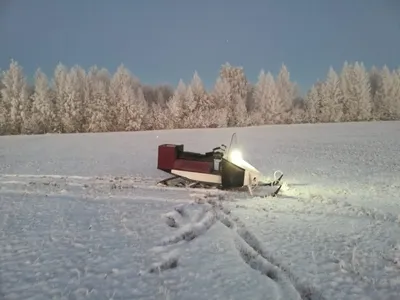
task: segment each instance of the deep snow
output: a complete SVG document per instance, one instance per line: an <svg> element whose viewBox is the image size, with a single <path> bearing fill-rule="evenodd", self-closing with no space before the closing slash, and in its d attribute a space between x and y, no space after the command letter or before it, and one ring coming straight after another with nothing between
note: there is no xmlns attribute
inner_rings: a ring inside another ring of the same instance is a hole
<svg viewBox="0 0 400 300"><path fill-rule="evenodd" d="M250 128L187 130L121 133L0 137L0 299L306 299L400 299L400 122L366 123L267 126ZM222 143L228 144L233 131L237 133L245 158L269 176L278 169L284 172L284 186L279 197L250 199L241 194L162 188L153 186L164 174L156 170L157 145L163 143L184 143L186 149L205 152Z"/></svg>

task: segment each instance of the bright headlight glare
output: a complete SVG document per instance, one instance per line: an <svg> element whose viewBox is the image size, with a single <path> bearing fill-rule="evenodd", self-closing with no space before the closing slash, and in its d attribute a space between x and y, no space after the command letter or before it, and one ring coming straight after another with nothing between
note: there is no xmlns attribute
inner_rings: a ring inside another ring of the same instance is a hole
<svg viewBox="0 0 400 300"><path fill-rule="evenodd" d="M243 160L242 158L242 154L239 150L235 149L236 150L232 150L232 152L230 154L230 159L233 163L237 163Z"/></svg>

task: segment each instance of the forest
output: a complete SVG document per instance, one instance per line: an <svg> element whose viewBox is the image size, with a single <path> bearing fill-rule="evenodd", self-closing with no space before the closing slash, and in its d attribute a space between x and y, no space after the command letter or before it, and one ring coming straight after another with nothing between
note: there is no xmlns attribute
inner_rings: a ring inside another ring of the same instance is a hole
<svg viewBox="0 0 400 300"><path fill-rule="evenodd" d="M15 60L11 60L8 70L3 71L0 76L0 135L129 131L189 128L212 128L265 125L273 124L314 123L388 120L400 120L400 69L392 70L385 66L379 69L373 66L369 71L361 62L350 63L345 62L339 73L331 67L327 71L326 78L315 83L304 96L300 95L297 84L292 81L287 67L283 64L278 74L274 77L270 72L260 71L257 82L253 83L249 82L242 67L233 66L228 63L222 65L213 87L207 91L198 73L194 72L192 79L187 83L180 80L176 87L166 85L150 86L143 83L122 64L113 75L106 69L93 66L88 71L79 66L67 67L61 63L56 66L52 78L48 78L39 68L35 73L34 84L29 86L22 67Z"/></svg>

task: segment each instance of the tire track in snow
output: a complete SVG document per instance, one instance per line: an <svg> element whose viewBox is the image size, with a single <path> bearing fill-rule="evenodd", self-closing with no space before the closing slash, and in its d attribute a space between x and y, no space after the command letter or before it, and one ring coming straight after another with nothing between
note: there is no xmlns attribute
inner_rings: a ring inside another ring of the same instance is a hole
<svg viewBox="0 0 400 300"><path fill-rule="evenodd" d="M216 214L211 205L205 206L200 206L201 210L196 209L195 203L191 203L178 206L174 210L164 214L165 222L168 226L176 229L174 234L161 240L158 246L152 249L153 252L165 252L162 255L160 260L152 265L148 270L149 273L161 272L178 266L179 250L172 247L176 246L180 246L182 243L189 242L206 233L217 221ZM192 212L189 208L194 208ZM171 251L170 248L174 248Z"/></svg>
<svg viewBox="0 0 400 300"><path fill-rule="evenodd" d="M226 195L231 195L234 199L235 195L226 191L201 189L187 189L179 187L163 187L156 184L161 178L157 178L134 176L91 176L20 174L0 174L0 191L8 192L33 190L35 192L39 192L45 189L49 192L74 192L90 191L96 196L104 194L117 194L121 192L137 189L143 190L166 191L192 191L198 193ZM352 217L368 217L376 221L388 221L400 225L400 215L380 210L357 205L341 199L335 199L334 195L340 196L347 193L346 190L338 190L327 187L325 190L327 195L303 189L289 184L282 189L281 193L275 198L284 201L292 201L304 204L300 207L291 206L291 211L298 213L325 215L338 215ZM333 209L328 210L327 205ZM11 189L5 189L6 185ZM316 204L322 204L318 208Z"/></svg>
<svg viewBox="0 0 400 300"><path fill-rule="evenodd" d="M319 300L323 299L322 294L313 287L302 281L293 274L291 272L289 268L272 256L252 232L248 230L243 222L237 217L231 217L231 212L225 209L220 202L218 205L214 201L214 205L217 207L217 216L219 221L236 234L235 244L240 256L246 264L275 282L280 287L282 295L285 295L284 299Z"/></svg>
<svg viewBox="0 0 400 300"><path fill-rule="evenodd" d="M292 274L289 269L279 262L270 254L266 250L256 236L246 229L245 225L236 217L231 217L231 213L222 206L221 198L215 196L194 194L195 202L177 207L172 211L164 215L166 224L171 227L177 228L177 232L161 241L161 247L169 246L183 242L189 242L195 238L207 232L217 221L223 224L227 228L232 231L235 237L235 245L240 257L248 266L264 275L274 282L282 299L289 299L310 300L323 299L321 294L314 288L301 281ZM155 269L154 266L150 268L150 272ZM167 265L169 260L165 259ZM193 211L188 210L193 207ZM166 268L158 267L165 270ZM157 265L162 265L162 262Z"/></svg>
<svg viewBox="0 0 400 300"><path fill-rule="evenodd" d="M173 187L167 187L156 184L163 178L158 178L134 176L85 176L63 175L11 174L0 174L0 191L11 192L33 192L42 193L45 191L51 194L64 193L90 193L95 196L109 195L109 194L121 196L119 195L125 192L129 193L133 190L153 191L163 192L161 191L182 192L193 191L199 193L209 193L210 189ZM218 194L226 194L226 191L216 189L211 192Z"/></svg>

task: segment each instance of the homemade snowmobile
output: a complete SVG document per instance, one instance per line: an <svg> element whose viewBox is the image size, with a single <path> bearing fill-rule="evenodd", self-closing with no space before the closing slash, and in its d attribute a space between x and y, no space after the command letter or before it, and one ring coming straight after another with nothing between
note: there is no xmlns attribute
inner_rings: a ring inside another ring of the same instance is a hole
<svg viewBox="0 0 400 300"><path fill-rule="evenodd" d="M235 132L232 136L229 149L223 144L209 152L203 153L184 151L184 145L180 144L163 144L158 146L158 163L157 168L173 176L158 182L159 185L180 187L201 188L215 188L223 190L236 190L247 189L251 196L254 190L264 186L276 187L273 192L262 196L276 196L279 192L282 186L281 181L283 173L279 171L274 172L274 179L270 181L263 180L264 177L259 170L243 159L240 150L232 144L235 138L236 143L236 136Z"/></svg>

